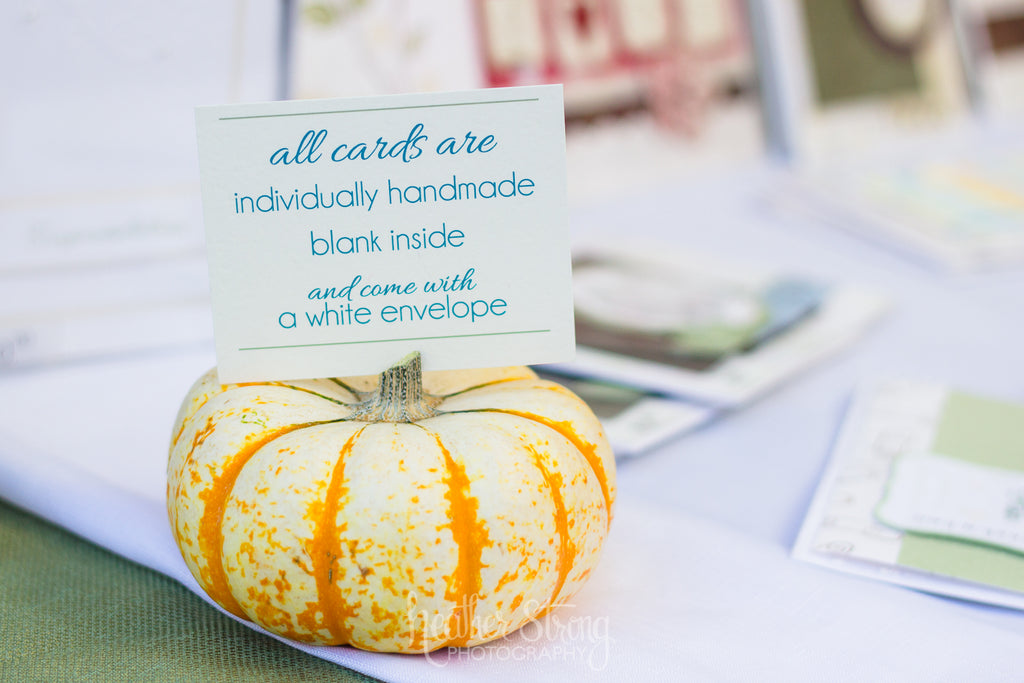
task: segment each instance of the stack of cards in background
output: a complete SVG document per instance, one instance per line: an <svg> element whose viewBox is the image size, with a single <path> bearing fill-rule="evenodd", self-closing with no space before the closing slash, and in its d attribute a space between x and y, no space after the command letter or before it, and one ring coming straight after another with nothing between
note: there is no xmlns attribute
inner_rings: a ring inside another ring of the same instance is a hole
<svg viewBox="0 0 1024 683"><path fill-rule="evenodd" d="M1024 144L997 136L971 137L947 143L940 154L912 155L879 163L850 164L816 176L813 186L804 186L808 208L819 210L829 223L886 243L910 256L957 273L1015 266L1024 263Z"/></svg>
<svg viewBox="0 0 1024 683"><path fill-rule="evenodd" d="M574 362L548 366L549 370L577 378L639 389L659 396L659 407L644 413L647 426L660 434L679 433L695 428L723 410L737 408L768 392L858 339L887 309L886 299L877 292L837 283L822 283L793 274L753 268L658 244L639 244L627 249L612 241L594 240L575 244L573 279L577 352ZM616 418L628 423L637 416L623 413L609 422L609 433L634 436L617 444L624 453L650 447L635 436L640 430L613 424Z"/></svg>
<svg viewBox="0 0 1024 683"><path fill-rule="evenodd" d="M974 396L936 385L903 381L889 381L864 388L857 394L841 432L831 460L808 513L793 551L795 558L835 569L944 595L1024 609L1024 405Z"/></svg>
<svg viewBox="0 0 1024 683"><path fill-rule="evenodd" d="M0 370L212 340L192 112L196 103L273 98L279 90L281 9L276 3L212 5L194 1L170 4L148 1L116 2L98 11L81 4L7 3L0 12L0 47L11 67L4 78L13 95L2 100L0 216L4 229L4 248L0 254Z"/></svg>

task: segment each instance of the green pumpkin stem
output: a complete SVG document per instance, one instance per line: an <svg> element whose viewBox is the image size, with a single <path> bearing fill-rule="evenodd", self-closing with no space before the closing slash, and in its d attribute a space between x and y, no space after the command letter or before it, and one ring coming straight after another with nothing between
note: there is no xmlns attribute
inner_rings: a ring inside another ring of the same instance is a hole
<svg viewBox="0 0 1024 683"><path fill-rule="evenodd" d="M442 401L441 397L428 394L423 390L422 379L422 360L419 352L412 352L393 366L381 373L379 386L368 398L359 404L349 419L370 422L414 422L440 414L436 407Z"/></svg>

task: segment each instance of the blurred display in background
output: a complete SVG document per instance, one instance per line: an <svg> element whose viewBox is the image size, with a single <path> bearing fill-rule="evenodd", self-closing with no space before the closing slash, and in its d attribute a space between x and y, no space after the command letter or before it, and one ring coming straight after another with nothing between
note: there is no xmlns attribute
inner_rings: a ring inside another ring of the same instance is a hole
<svg viewBox="0 0 1024 683"><path fill-rule="evenodd" d="M829 163L888 147L906 145L909 139L927 136L969 116L970 108L969 89L956 23L947 3L939 0L768 0L764 3L767 46L773 66L768 86L776 92L776 126L770 133L778 138L789 157L801 163Z"/></svg>
<svg viewBox="0 0 1024 683"><path fill-rule="evenodd" d="M391 93L405 91L563 83L565 90L570 201L578 203L601 197L622 196L653 185L758 159L764 147L754 53L745 2L738 0L450 0L417 4L398 0L300 0L296 8L292 95L299 98Z"/></svg>
<svg viewBox="0 0 1024 683"><path fill-rule="evenodd" d="M810 215L825 226L835 226L866 237L926 265L954 272L977 271L1024 263L1024 142L1018 117L1014 121L1010 93L1024 92L1024 71L1014 71L1012 59L1000 58L991 39L992 27L1015 26L1008 6L1024 3L982 3L951 4L937 0L768 0L765 25L772 68L766 87L774 93L771 134L792 161L789 187L774 193L773 203ZM978 109L1003 116L976 117ZM1013 42L1002 37L1001 46Z"/></svg>
<svg viewBox="0 0 1024 683"><path fill-rule="evenodd" d="M293 27L291 54L292 59L290 96L297 99L381 95L410 92L460 90L482 87L481 71L474 41L474 24L468 0L433 0L427 3L408 0L294 0L291 7Z"/></svg>
<svg viewBox="0 0 1024 683"><path fill-rule="evenodd" d="M5 64L0 115L0 224L5 244L0 253L0 369L211 339L193 113L196 104L273 99L281 88L281 7L277 2L119 1L97 5L79 0L44 2L15 0L0 7L0 53Z"/></svg>
<svg viewBox="0 0 1024 683"><path fill-rule="evenodd" d="M1024 109L1024 0L432 0L246 0L164 3L12 0L0 8L0 52L5 60L0 116L0 225L6 246L0 253L0 370L211 339L193 114L197 104L366 95L561 82L565 88L570 203L577 206L625 198L708 175L731 181L744 169L760 167L769 149L789 163L789 171L773 189L772 203L797 210L956 270L1024 261L1024 143L1019 121Z"/></svg>
<svg viewBox="0 0 1024 683"><path fill-rule="evenodd" d="M1024 115L1024 0L960 0L968 51L977 80L978 98L982 111L988 116L1000 118Z"/></svg>

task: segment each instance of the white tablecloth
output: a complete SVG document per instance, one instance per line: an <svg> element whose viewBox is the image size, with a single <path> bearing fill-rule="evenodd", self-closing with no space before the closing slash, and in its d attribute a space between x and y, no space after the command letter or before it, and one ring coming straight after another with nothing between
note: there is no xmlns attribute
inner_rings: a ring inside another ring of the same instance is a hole
<svg viewBox="0 0 1024 683"><path fill-rule="evenodd" d="M544 627L529 628L471 658L373 655L346 648L311 649L316 654L386 680L784 680L1015 680L1024 668L1024 614L954 601L833 573L793 561L787 557L854 387L863 377L892 376L937 380L972 391L1024 401L1024 271L947 277L845 233L767 211L763 202L776 185L763 168L573 211L572 228L576 234L615 233L621 239L656 238L758 264L865 283L888 291L896 303L893 312L857 345L759 401L620 467L617 517L599 569L571 607L555 612ZM0 496L196 589L170 538L163 502L166 445L177 405L194 378L213 363L212 350L202 347L9 374L0 379Z"/></svg>

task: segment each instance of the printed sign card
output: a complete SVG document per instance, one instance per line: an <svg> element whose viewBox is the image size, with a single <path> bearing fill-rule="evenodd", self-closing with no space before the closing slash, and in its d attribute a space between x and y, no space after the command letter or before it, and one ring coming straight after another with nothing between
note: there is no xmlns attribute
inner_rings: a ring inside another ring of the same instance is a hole
<svg viewBox="0 0 1024 683"><path fill-rule="evenodd" d="M411 351L420 351L427 371L569 360L574 350L570 254L567 221L563 104L560 85L338 100L295 101L197 108L196 117L219 375L222 383L378 373Z"/></svg>

